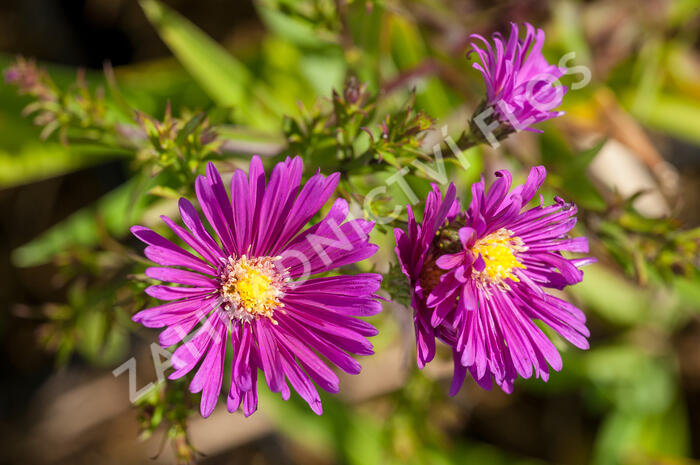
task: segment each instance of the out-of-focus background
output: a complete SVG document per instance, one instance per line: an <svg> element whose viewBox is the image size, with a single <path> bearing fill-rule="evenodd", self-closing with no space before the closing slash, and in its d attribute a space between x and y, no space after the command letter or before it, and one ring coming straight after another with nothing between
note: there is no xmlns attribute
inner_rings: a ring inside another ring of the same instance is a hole
<svg viewBox="0 0 700 465"><path fill-rule="evenodd" d="M189 415L189 438L202 464L542 463L577 464L693 464L700 458L700 280L697 273L700 212L700 2L696 0L482 1L432 0L381 1L261 0L257 2L209 0L188 1L76 0L3 0L0 4L0 67L8 68L19 55L36 60L62 90L72 87L81 68L91 93L107 89L107 98L163 120L168 102L175 114L233 107L219 119L231 125L241 152L276 152L292 134L274 114L300 118L320 97L328 99L350 73L380 96L380 108L398 107L415 87L416 107L457 131L480 101L484 83L465 55L470 33L508 32L509 22L529 22L547 31L546 57L555 62L572 51L566 84L572 87L563 102L566 115L541 126L545 133L512 135L500 148L470 151L470 172L454 174L464 185L503 166L514 169L522 181L527 166L544 162L550 174L548 188L581 206L581 233L589 235L598 263L585 269L586 279L566 295L588 314L592 349L583 353L559 341L565 367L547 383L519 380L513 395L482 391L469 380L456 398L446 396L452 366L445 352L422 374L415 369L410 311L389 303L377 324L383 332L374 340L377 355L364 358L362 375L342 378L339 396L324 396L325 416L316 418L300 401L283 402L262 393L260 411L247 420L220 407L206 420ZM127 374L114 377L111 371L135 355L138 389L156 380L151 347L157 336L128 322L132 312L145 303L123 288L137 245L127 237L127 227L137 220L152 221L163 209L140 194L149 177L130 151L121 148L63 140L59 130L49 136L22 110L33 100L8 84L0 84L0 294L3 303L0 315L0 464L104 464L171 463L192 451L179 435L172 448L161 420L176 415L166 407L188 403L173 400L132 408ZM390 258L390 238L379 235L387 251L375 264L381 269ZM268 109L259 112L249 96L263 96ZM148 192L172 204L164 188ZM589 73L591 81L578 90L574 87Z"/></svg>

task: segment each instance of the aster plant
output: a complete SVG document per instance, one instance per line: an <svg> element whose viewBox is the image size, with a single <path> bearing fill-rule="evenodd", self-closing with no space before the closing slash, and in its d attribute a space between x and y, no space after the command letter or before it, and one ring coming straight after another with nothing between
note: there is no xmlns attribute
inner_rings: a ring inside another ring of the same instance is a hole
<svg viewBox="0 0 700 465"><path fill-rule="evenodd" d="M576 207L557 197L553 205L545 206L541 195L539 205L526 208L546 178L545 168L540 166L532 169L525 184L510 191L511 175L507 170L497 171L494 185L486 192L483 179L471 187L472 201L466 210L461 209L454 184L450 184L444 197L436 185L427 196L422 223L418 223L409 205L407 231L395 228L396 252L403 271L410 283L417 351L417 364L422 368L433 359L436 349L435 340L439 339L453 349L454 373L451 395L458 392L468 372L482 388L490 389L493 381L506 392L512 392L515 378L535 376L547 381L550 367L558 371L563 367L561 357L551 341L535 323L536 319L547 325L578 348L587 349L589 332L583 312L570 303L546 292L546 288L559 289L580 282L584 276L579 266L592 262L592 258L567 258L561 252L588 253L588 243L585 237L568 237L576 222Z"/></svg>
<svg viewBox="0 0 700 465"><path fill-rule="evenodd" d="M147 327L165 328L158 339L163 347L170 347L188 338L173 353L171 379L178 379L199 366L189 386L192 392L202 392L200 410L205 418L214 410L222 387L227 349L230 344L232 356L227 407L232 413L241 406L246 417L255 412L258 403L257 384L258 371L262 371L269 389L288 400L292 387L318 415L322 413L321 401L312 380L326 391L338 392L339 379L319 355L347 373L358 374L361 366L349 354L371 355L373 346L366 338L376 334L375 327L355 317L376 314L382 309L374 294L381 282L381 276L373 273L312 277L370 257L378 248L367 239L374 223L360 219L349 219L346 200L338 199L324 218L309 228L303 228L332 195L338 182L338 173L327 177L318 173L301 186L303 163L299 157L278 163L267 181L260 158L253 156L248 173L238 170L233 174L229 196L219 173L210 162L205 175L197 178L195 187L199 204L214 235L209 233L192 203L182 197L179 204L183 227L164 215L163 221L192 251L186 250L147 228L135 225L131 232L147 245L144 255L162 267L147 268L146 275L153 279L178 285L155 285L146 289L146 294L169 303L139 311L132 319Z"/></svg>
<svg viewBox="0 0 700 465"><path fill-rule="evenodd" d="M598 149L579 153L567 149L566 138L595 124L560 134L559 125L550 125L545 135L522 134L523 150L466 150L487 142L493 145L519 131L543 133L538 124L563 115L560 106L569 89L558 82L566 70L544 59L545 31L530 24L511 24L508 33L473 34L454 41L466 25L439 8L426 24L426 10L409 2L387 9L382 2L258 2L257 10L274 35L248 44L241 62L184 18L156 0L140 0L146 15L181 63L149 69L137 86L139 70L106 69L106 79L80 71L75 83L21 57L5 71L5 81L32 102L17 101L42 129L45 145L28 149L42 178L62 174L51 170L68 162L66 170L95 164L93 153L118 154L132 179L19 251L25 267L55 261L69 286L65 305L41 307L47 323L39 330L44 345L57 353L57 361L70 361L74 353L132 375L130 332L155 328L161 333L145 335L155 356L169 357L170 365L155 366L160 383L138 390L131 381L129 397L138 410L142 434L162 430L171 441L178 463L192 463L197 454L188 435L188 417L210 416L224 399L228 411L250 417L268 390L288 401L296 392L311 407L300 406L321 429L331 429L340 449L338 462L358 462L354 446L358 436L386 449L371 455L392 463L433 463L446 442L444 411L461 415L431 371L426 377L415 367L390 382L380 378L362 377L373 388L321 404L322 391L337 393L340 389L340 373L360 374L358 357L374 354L369 339L382 331L382 342L395 348L407 338L419 370L442 357L443 348L454 365L450 395L459 393L468 375L484 390L496 386L510 394L519 378L547 379L564 366L559 350L566 342L581 350L589 349L589 328L585 314L562 293L583 280L582 266L595 260L589 256L588 238L626 273L651 286L697 275L698 231L680 232L672 218L659 222L633 210L634 197L624 200L582 175ZM296 428L302 418L289 413L299 406L268 397L263 400L276 413L267 419ZM462 53L428 55L448 43L468 44L474 70L465 77ZM372 415L359 414L350 405L365 400L369 391L380 407ZM513 166L514 171L499 170L487 189L482 166ZM576 287L582 307L606 317L590 299L586 308L586 285ZM547 203L540 192L548 176L550 185L561 196ZM597 290L604 265L589 270L590 287ZM135 243L128 230L145 245L143 258L130 252ZM33 165L8 148L22 173ZM397 314L381 313L384 300L405 305L390 306ZM476 108L468 122L462 119L462 107ZM179 211L180 219L158 216L167 211ZM412 330L396 323L412 317ZM630 323L631 311L613 324ZM688 316L668 313L674 323ZM335 413L319 420L323 407ZM420 454L421 440L432 454ZM527 179L513 188L512 177ZM571 377L588 376L570 368Z"/></svg>

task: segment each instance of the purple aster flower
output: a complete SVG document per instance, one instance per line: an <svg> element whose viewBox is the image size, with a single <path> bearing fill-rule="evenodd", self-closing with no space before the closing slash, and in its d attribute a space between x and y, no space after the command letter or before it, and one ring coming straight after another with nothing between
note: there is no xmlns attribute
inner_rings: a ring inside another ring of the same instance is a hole
<svg viewBox="0 0 700 465"><path fill-rule="evenodd" d="M210 234L192 204L186 199L180 199L179 206L184 228L163 215L162 220L193 252L184 249L147 228L134 225L132 233L146 244L145 256L162 267L147 268L146 276L176 285L154 285L145 290L151 297L170 302L138 312L132 319L148 327L165 328L158 337L162 346L169 347L186 339L173 353L171 379L176 379L195 369L190 386L192 392L202 392L200 411L205 417L212 413L222 388L227 347L231 347L231 377L227 403L228 411L235 412L241 404L246 417L257 409L257 376L260 368L271 391L280 393L285 400L290 397L290 385L318 415L322 413L320 397L313 383L330 392L338 392L339 379L320 356L348 373L357 374L362 367L348 353L368 355L374 352L367 338L376 334L375 327L354 317L374 315L382 309L375 295L382 278L376 274L312 276L369 258L378 248L367 240L374 223L360 219L347 220L348 204L342 199L336 200L325 218L309 228L304 227L333 194L339 179L338 172L328 177L316 174L301 186L303 166L299 157L275 165L267 184L261 160L254 156L247 175L240 169L232 175L230 198L213 163L208 165L206 175L198 177L195 186L200 206L214 234Z"/></svg>
<svg viewBox="0 0 700 465"><path fill-rule="evenodd" d="M487 96L481 110L487 107L492 107L501 122L516 130L526 129L531 131L543 132L531 127L533 124L562 115L562 111L552 111L561 104L564 95L568 89L564 86L553 85L567 70L548 63L541 52L544 41L544 31L540 29L535 30L532 25L525 23L526 33L524 40L520 40L517 24L511 23L511 32L507 42L499 32L492 35L494 47L482 35L474 34L469 37L482 43L484 48L479 47L476 42L472 42L472 49L469 53L475 52L482 63L474 63L473 67L481 72L485 80Z"/></svg>
<svg viewBox="0 0 700 465"><path fill-rule="evenodd" d="M552 343L535 323L536 319L547 325L578 348L587 349L589 333L584 314L573 305L546 292L545 288L561 289L582 280L583 274L578 268L595 260L591 258L567 259L561 252L588 252L588 243L585 237L572 238L567 235L576 223L576 207L556 197L554 205L544 206L540 195L540 206L525 208L545 179L546 173L542 166L531 169L526 183L510 191L512 177L508 171L498 171L496 180L489 191L485 192L483 180L472 185L472 200L468 210L461 212L452 183L443 199L437 186L427 197L422 225L417 223L409 206L408 231L395 229L396 253L411 286L417 344L418 364L421 368L435 356L435 337L452 347L455 368L451 394L458 393L468 371L481 387L490 389L493 380L506 392L511 393L515 378L535 376L547 381L550 367L558 371L562 366L561 357Z"/></svg>
<svg viewBox="0 0 700 465"><path fill-rule="evenodd" d="M398 228L394 229L396 245L395 250L403 272L409 279L411 290L411 304L414 309L414 325L417 349L417 365L422 368L435 357L435 338L440 337L444 340L452 332L447 325L432 325L431 320L431 311L426 304L430 291L438 284L440 275L435 273L429 275L422 272L434 269L434 240L439 230L447 222L452 222L459 213L460 206L456 196L456 187L451 183L443 200L439 188L433 184L432 190L427 196L422 224L417 223L411 206L407 204L408 228L406 232Z"/></svg>

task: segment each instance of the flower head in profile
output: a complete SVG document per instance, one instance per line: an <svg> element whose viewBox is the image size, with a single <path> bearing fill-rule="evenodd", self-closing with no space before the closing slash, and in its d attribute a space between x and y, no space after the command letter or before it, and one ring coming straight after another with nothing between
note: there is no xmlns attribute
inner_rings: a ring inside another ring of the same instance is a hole
<svg viewBox="0 0 700 465"><path fill-rule="evenodd" d="M312 227L304 228L333 194L339 179L338 173L327 177L317 173L302 186L303 163L300 158L289 159L276 165L267 181L260 158L253 157L247 176L241 169L232 174L230 197L214 164L208 164L206 175L198 178L195 185L198 200L212 234L188 199L180 199L179 207L184 227L164 215L163 222L192 250L187 250L145 227L133 226L132 233L147 245L144 255L161 266L146 269L146 276L169 284L150 286L145 292L168 303L141 311L132 318L147 327L165 328L158 337L162 346L169 347L184 341L173 353L171 380L195 370L189 390L201 393L201 414L208 417L216 405L222 386L225 371L230 371L227 406L232 413L241 406L246 417L257 409L257 377L260 369L271 392L280 392L285 401L293 388L318 415L322 413L321 401L313 382L328 392L338 392L339 379L326 362L352 374L360 373L360 365L349 354L369 355L374 351L367 337L377 334L374 326L354 317L377 314L382 308L375 295L382 277L375 274L312 276L369 258L378 248L367 239L373 223L360 219L347 220L348 206L343 199L336 200L327 215ZM231 367L224 367L227 351L231 353Z"/></svg>
<svg viewBox="0 0 700 465"><path fill-rule="evenodd" d="M395 228L396 251L404 273L410 281L417 343L418 366L422 367L434 357L436 337L452 348L455 368L451 394L458 393L468 371L480 386L490 390L493 380L506 392L511 392L516 377L528 378L533 375L547 381L550 367L560 371L563 362L557 350L535 321L541 321L577 347L587 350L589 333L583 312L571 304L546 292L546 288L561 289L582 280L581 265L592 262L591 258L568 259L561 252L588 252L586 237L571 238L567 235L576 223L576 207L556 197L554 205L544 206L526 207L547 176L542 166L531 169L526 183L510 191L512 177L508 171L497 171L495 182L486 193L483 180L472 185L472 202L466 211L460 211L454 185L450 185L444 199L436 186L428 196L422 223L418 224L410 210L407 232Z"/></svg>
<svg viewBox="0 0 700 465"><path fill-rule="evenodd" d="M520 41L518 26L512 23L510 35L507 41L499 32L492 35L493 45L481 35L475 34L469 36L474 40L470 54L475 52L481 62L474 62L473 67L481 72L485 81L487 96L480 110L491 107L498 118L510 131L525 129L541 133L531 125L559 116L564 112L553 110L560 105L567 88L553 85L567 70L548 63L541 53L545 38L544 31L526 23L526 37Z"/></svg>

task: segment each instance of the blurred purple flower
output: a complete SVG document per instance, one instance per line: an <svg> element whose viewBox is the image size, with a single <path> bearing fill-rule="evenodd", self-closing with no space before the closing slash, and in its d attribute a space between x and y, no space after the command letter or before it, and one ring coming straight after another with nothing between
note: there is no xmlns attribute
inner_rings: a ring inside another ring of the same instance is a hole
<svg viewBox="0 0 700 465"><path fill-rule="evenodd" d="M18 82L20 78L21 77L20 72L17 68L13 67L9 67L11 68L6 69L4 73L4 77L6 85L7 84L14 84Z"/></svg>
<svg viewBox="0 0 700 465"><path fill-rule="evenodd" d="M591 258L567 259L560 252L588 252L587 238L570 238L566 235L576 224L576 207L556 197L554 205L544 206L542 196L538 206L524 210L547 175L543 167L536 167L531 170L526 183L510 192L511 176L508 171L499 171L491 189L486 194L483 180L472 185L472 203L466 211L461 212L452 183L443 200L437 187L428 195L422 224L417 223L409 206L408 231L395 229L396 251L404 273L410 280L417 344L418 366L423 368L435 355L435 337L452 347L455 367L451 395L458 393L468 371L481 387L490 389L493 380L506 392L511 393L516 377L530 378L533 374L546 381L550 375L548 365L557 371L562 367L561 357L552 343L533 321L538 320L550 327L578 348L587 349L589 332L584 314L573 305L545 292L544 288L561 289L582 280L583 274L579 267L595 260Z"/></svg>
<svg viewBox="0 0 700 465"><path fill-rule="evenodd" d="M368 355L373 353L372 344L365 338L377 334L374 327L354 317L380 313L381 305L374 294L380 286L381 276L376 274L339 275L313 278L308 277L371 257L378 248L367 240L374 223L359 219L347 221L348 205L343 199L336 200L326 217L312 227L302 230L333 194L339 179L338 172L328 177L317 174L301 187L303 166L300 158L289 159L276 165L267 183L261 160L254 156L247 175L240 169L232 177L230 197L218 172L210 162L205 176L199 176L195 186L199 203L214 235L210 235L192 204L184 198L179 201L180 213L186 230L164 215L163 220L197 255L187 251L147 228L135 225L131 232L147 245L145 256L162 267L147 268L146 275L154 279L179 285L154 285L145 290L151 297L171 302L138 312L132 319L148 327L167 327L158 337L162 346L167 347L179 343L190 334L195 335L176 349L171 357L175 370L169 378L177 379L194 369L203 359L190 384L191 392L201 392L201 414L206 417L213 412L222 386L228 338L233 352L227 407L233 413L241 404L246 417L257 409L257 375L260 368L271 391L280 392L285 401L290 395L290 385L318 415L322 413L321 399L312 381L329 392L338 392L339 379L318 354L347 373L358 374L362 368L348 353Z"/></svg>
<svg viewBox="0 0 700 465"><path fill-rule="evenodd" d="M56 101L56 95L52 88L52 83L45 71L37 66L35 61L18 57L15 62L4 71L4 79L6 84L17 86L19 93L32 95L43 101Z"/></svg>
<svg viewBox="0 0 700 465"><path fill-rule="evenodd" d="M476 62L472 66L481 72L485 80L487 96L484 106L492 107L502 123L508 124L516 130L543 131L532 128L533 124L556 117L561 116L563 112L553 110L561 104L563 96L568 91L567 87L553 85L567 70L548 63L541 53L545 37L543 29L535 29L530 23L525 23L526 35L524 40L519 40L519 31L516 24L511 23L511 32L507 42L499 32L492 35L494 47L481 35L475 34L469 36L479 42L472 42L472 48L467 56L473 52L477 54L481 63Z"/></svg>

